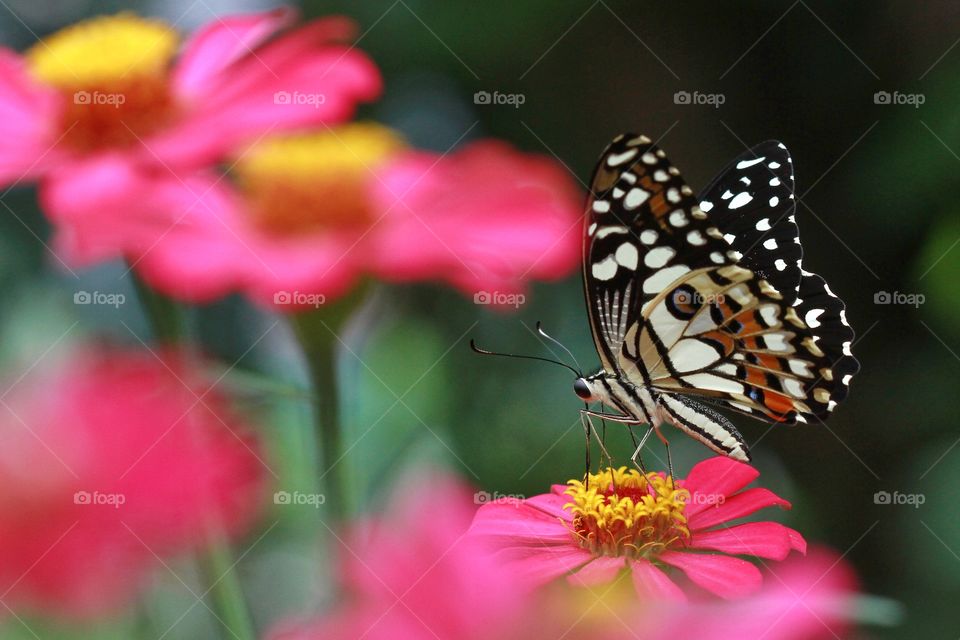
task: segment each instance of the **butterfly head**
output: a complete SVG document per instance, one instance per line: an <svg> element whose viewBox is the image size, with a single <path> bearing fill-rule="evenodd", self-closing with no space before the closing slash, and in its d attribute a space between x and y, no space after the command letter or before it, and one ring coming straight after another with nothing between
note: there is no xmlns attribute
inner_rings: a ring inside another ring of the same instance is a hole
<svg viewBox="0 0 960 640"><path fill-rule="evenodd" d="M574 381L573 386L574 393L583 401L589 403L598 402L602 402L607 395L606 391L599 379L602 374L586 377L580 376Z"/></svg>

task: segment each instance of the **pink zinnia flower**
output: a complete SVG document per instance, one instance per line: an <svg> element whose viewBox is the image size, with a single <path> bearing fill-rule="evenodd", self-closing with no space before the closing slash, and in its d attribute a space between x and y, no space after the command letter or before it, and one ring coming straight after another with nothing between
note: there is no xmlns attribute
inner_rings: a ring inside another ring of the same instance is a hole
<svg viewBox="0 0 960 640"><path fill-rule="evenodd" d="M756 565L727 553L781 560L792 550L805 551L805 542L798 532L774 522L753 522L726 527L727 523L769 506L790 507L789 503L764 488L742 489L759 475L751 466L717 456L695 465L685 480L677 480L655 473L644 475L624 467L589 475L587 483L571 480L567 486L555 485L551 493L523 500L508 499L485 505L479 510L471 533L493 545L502 561L511 565L521 577L540 584L566 574L574 584L592 585L611 581L629 569L636 590L643 599L685 600L686 594L664 569L680 569L692 583L725 598L742 597L760 588L763 579Z"/></svg>
<svg viewBox="0 0 960 640"><path fill-rule="evenodd" d="M164 363L145 351L104 351L87 348L34 368L23 379L10 377L0 413L0 588L5 603L14 608L42 608L70 614L93 615L131 600L151 569L161 566L159 558L201 547L210 533L240 534L252 523L264 486L265 469L246 425L228 408L224 397L180 358L166 355Z"/></svg>
<svg viewBox="0 0 960 640"><path fill-rule="evenodd" d="M325 617L283 623L268 636L274 640L304 640L318 638L329 640L374 640L455 638L465 640L498 640L509 637L530 610L529 593L508 571L492 562L484 550L465 535L476 510L473 492L450 476L422 474L413 482L399 486L384 514L364 523L355 523L337 551L342 560L338 578L347 592L343 603Z"/></svg>
<svg viewBox="0 0 960 640"><path fill-rule="evenodd" d="M319 132L273 137L259 142L240 156L231 172L232 182L210 173L182 177L118 166L48 190L43 203L57 224L57 247L76 263L125 255L152 286L175 297L202 302L238 290L265 304L289 310L323 303L347 291L364 273L389 281L437 280L447 282L471 296L487 292L490 302L510 303L503 295L520 293L528 280L557 278L569 273L578 264L581 198L567 173L554 161L492 141L476 142L447 155L409 149L395 132L376 124L352 124Z"/></svg>
<svg viewBox="0 0 960 640"><path fill-rule="evenodd" d="M664 610L640 622L655 630L650 637L668 639L684 637L694 630L698 640L822 640L846 637L856 612L857 580L850 566L834 551L813 547L805 558L792 557L775 566L767 567L763 589L753 596L731 602L703 602Z"/></svg>
<svg viewBox="0 0 960 640"><path fill-rule="evenodd" d="M38 177L67 178L79 184L89 171L96 175L119 162L145 164L165 172L185 166L200 166L223 159L229 152L268 133L349 118L358 102L371 100L380 92L380 74L366 56L343 42L354 35L351 22L338 18L318 20L291 30L296 14L285 8L272 12L215 19L182 46L172 25L126 13L89 19L51 35L22 55L0 49L0 166L0 185Z"/></svg>

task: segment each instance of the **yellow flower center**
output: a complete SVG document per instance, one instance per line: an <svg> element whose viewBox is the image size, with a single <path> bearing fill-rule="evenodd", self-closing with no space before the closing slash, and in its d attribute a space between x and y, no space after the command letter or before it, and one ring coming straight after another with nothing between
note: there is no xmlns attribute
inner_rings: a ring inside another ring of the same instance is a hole
<svg viewBox="0 0 960 640"><path fill-rule="evenodd" d="M642 474L635 470L621 467L617 469L609 468L588 476L587 481L569 480L566 493L573 501L563 506L573 514L572 533L580 546L599 555L613 556L652 557L674 544L681 544L691 538L684 510L690 492L675 485L673 479L654 473Z"/></svg>
<svg viewBox="0 0 960 640"><path fill-rule="evenodd" d="M175 106L170 94L169 77L170 64L179 47L179 36L169 25L160 21L143 19L129 13L92 18L63 29L44 39L26 52L28 66L37 79L64 93L66 105L60 122L64 144L81 151L129 145L168 123L175 114Z"/></svg>
<svg viewBox="0 0 960 640"><path fill-rule="evenodd" d="M405 145L400 137L388 128L373 123L355 123L315 133L278 136L258 143L242 156L234 168L238 183L247 200L255 223L266 232L282 235L295 235L320 229L365 226L374 220L368 191L370 184L376 180L374 172Z"/></svg>

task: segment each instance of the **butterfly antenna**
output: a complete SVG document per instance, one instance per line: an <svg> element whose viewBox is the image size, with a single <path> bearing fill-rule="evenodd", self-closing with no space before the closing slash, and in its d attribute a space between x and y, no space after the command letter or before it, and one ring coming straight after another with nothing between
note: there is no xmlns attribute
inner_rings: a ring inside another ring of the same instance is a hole
<svg viewBox="0 0 960 640"><path fill-rule="evenodd" d="M482 355L488 355L523 359L536 360L551 363L565 367L579 377L583 377L580 371L565 363L560 361L538 356L515 354L489 351L481 348L476 345L475 340L471 339L470 344L471 349L475 352Z"/></svg>
<svg viewBox="0 0 960 640"><path fill-rule="evenodd" d="M583 371L577 360L570 350L558 340L546 333L542 327L542 322L537 320L536 326L538 333L545 338L561 348L569 356L576 366L579 371Z"/></svg>

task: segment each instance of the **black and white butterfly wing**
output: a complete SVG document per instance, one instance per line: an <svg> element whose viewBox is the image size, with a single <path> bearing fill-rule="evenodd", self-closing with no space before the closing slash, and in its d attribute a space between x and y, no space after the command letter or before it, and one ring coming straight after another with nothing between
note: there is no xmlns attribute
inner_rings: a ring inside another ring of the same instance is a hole
<svg viewBox="0 0 960 640"><path fill-rule="evenodd" d="M766 141L741 154L713 179L699 196L701 209L707 213L736 253L739 264L765 279L779 291L788 303L793 303L800 285L802 252L795 216L794 176L792 159L785 145L777 141Z"/></svg>
<svg viewBox="0 0 960 640"><path fill-rule="evenodd" d="M677 278L696 267L732 264L735 260L726 254L729 248L717 229L700 209L694 193L666 158L665 153L644 136L626 134L617 137L604 152L595 170L585 219L583 254L583 279L592 331L603 368L610 373L622 373L621 364L622 347L628 330L642 321L642 308Z"/></svg>
<svg viewBox="0 0 960 640"><path fill-rule="evenodd" d="M804 270L802 264L803 255L796 218L795 182L792 157L784 144L777 141L766 141L741 154L713 179L700 195L701 207L717 225L741 266L751 270L774 286L794 309L795 313L811 331L809 343L830 365L817 368L812 395L807 399L813 414L822 418L846 397L850 379L860 368L850 349L855 334L846 319L844 304L830 289L822 277Z"/></svg>
<svg viewBox="0 0 960 640"><path fill-rule="evenodd" d="M830 332L809 324L801 314L826 307L803 301L808 306L793 308L805 278L795 261L790 269L776 269L776 258L760 254L753 260L744 260L743 245L724 237L743 225L744 213L756 228L755 208L741 196L739 206L725 208L741 214L721 217L722 225L706 212L663 153L645 137L621 135L607 148L594 175L584 237L584 281L594 337L605 371L660 391L669 410L669 393L708 398L722 406L777 422L805 421L808 415L822 416L840 400L834 384L850 374L835 375L851 367L835 357L834 344L840 344L840 354L849 357L849 343L843 330L834 327L833 318L843 314L832 307ZM772 267L785 294L763 276ZM715 421L708 425L729 441L732 436ZM734 201L740 191L725 199L726 188L719 193L720 201Z"/></svg>

